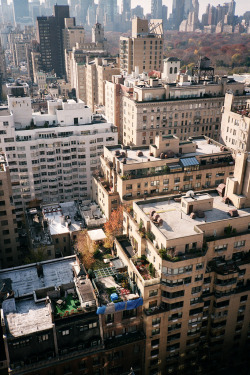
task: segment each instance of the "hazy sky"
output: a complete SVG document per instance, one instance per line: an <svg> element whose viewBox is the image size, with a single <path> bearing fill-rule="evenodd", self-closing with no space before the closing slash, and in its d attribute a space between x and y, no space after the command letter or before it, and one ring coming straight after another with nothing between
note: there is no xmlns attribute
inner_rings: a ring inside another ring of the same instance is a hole
<svg viewBox="0 0 250 375"><path fill-rule="evenodd" d="M248 0L236 0L236 15L242 15L245 11L250 11L250 1ZM199 0L200 8L200 14L204 14L207 4L209 3L215 6L219 4L221 4L221 5L225 2L230 2L230 0L220 0L222 1L216 0ZM140 5L144 7L145 12L148 13L150 12L151 2L150 0L132 0L132 7L135 7L136 5ZM172 0L163 0L163 4L168 6L169 8L169 12L171 12L172 6Z"/></svg>

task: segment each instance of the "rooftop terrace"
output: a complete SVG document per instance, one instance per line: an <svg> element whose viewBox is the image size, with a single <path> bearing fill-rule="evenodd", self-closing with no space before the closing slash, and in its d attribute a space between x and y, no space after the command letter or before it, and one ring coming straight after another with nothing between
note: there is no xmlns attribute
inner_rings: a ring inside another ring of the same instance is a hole
<svg viewBox="0 0 250 375"><path fill-rule="evenodd" d="M196 235L198 231L194 229L197 224L215 222L222 220L226 220L230 218L228 215L229 210L233 209L234 207L225 203L220 196L212 192L211 196L213 199L213 210L206 210L203 218L196 217L195 219L184 213L181 208L181 202L176 202L170 198L165 200L152 200L148 203L146 202L138 202L138 205L149 218L151 211L156 211L160 216L163 221L162 226L157 227L164 235L168 239L175 239L187 236ZM250 208L238 210L239 216L250 215ZM195 194L196 200L206 198L207 194L200 194L202 195ZM188 201L193 198L187 198Z"/></svg>
<svg viewBox="0 0 250 375"><path fill-rule="evenodd" d="M119 145L115 146L117 147L113 147L107 148L113 153L111 154L121 161L126 157L126 164L132 165L142 163L154 162L162 160L160 157L156 157L152 156L148 147L144 147L132 149L124 149ZM212 142L208 143L208 140L203 137L196 139L191 140L196 144L197 148L195 152L182 154L174 155L172 159L179 159L180 155L183 157L198 157L207 155L211 155L225 152L225 149L223 149L217 144ZM138 151L143 152L140 157ZM120 155L117 155L118 151L120 151ZM166 162L169 159L165 159ZM181 147L181 142L180 145Z"/></svg>

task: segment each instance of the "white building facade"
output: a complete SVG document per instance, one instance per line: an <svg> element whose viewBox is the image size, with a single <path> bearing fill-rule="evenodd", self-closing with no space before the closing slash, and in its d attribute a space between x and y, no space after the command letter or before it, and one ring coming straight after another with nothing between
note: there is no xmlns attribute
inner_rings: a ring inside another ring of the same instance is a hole
<svg viewBox="0 0 250 375"><path fill-rule="evenodd" d="M118 138L117 128L113 124L109 123L101 116L93 115L89 108L81 101L77 102L71 100L64 102L59 100L48 102L48 114L34 113L30 116L30 111L27 111L26 126L22 115L22 124L18 123L18 118L15 114L15 107L11 110L7 108L0 109L0 130L1 138L0 149L6 153L9 161L14 200L17 216L22 214L24 209L31 200L38 199L44 203L62 202L88 198L91 194L91 175L100 166L100 157L103 153L103 146L117 144ZM23 102L24 97L16 97L18 111L20 111L19 101Z"/></svg>

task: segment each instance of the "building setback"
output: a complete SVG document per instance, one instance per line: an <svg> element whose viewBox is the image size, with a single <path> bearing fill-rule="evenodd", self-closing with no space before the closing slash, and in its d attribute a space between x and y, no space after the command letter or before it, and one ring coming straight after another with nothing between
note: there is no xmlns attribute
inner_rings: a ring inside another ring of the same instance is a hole
<svg viewBox="0 0 250 375"><path fill-rule="evenodd" d="M190 190L200 190L208 188L215 188L222 184L226 183L227 177L234 176L234 160L232 156L232 152L216 142L206 137L195 137L182 142L175 136L170 135L168 136L156 136L155 145L143 148L124 147L119 145L104 148L104 154L101 158L101 173L93 178L92 195L94 200L96 200L108 218L113 210L117 208L120 203L127 204L132 201L137 199L177 193Z"/></svg>

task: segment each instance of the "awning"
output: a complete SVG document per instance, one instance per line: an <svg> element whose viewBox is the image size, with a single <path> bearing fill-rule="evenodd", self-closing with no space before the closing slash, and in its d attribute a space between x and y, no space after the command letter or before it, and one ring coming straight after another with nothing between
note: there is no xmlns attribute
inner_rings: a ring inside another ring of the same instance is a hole
<svg viewBox="0 0 250 375"><path fill-rule="evenodd" d="M199 163L195 157L192 157L188 158L184 158L180 159L180 161L184 168L185 167L194 166L199 165Z"/></svg>

